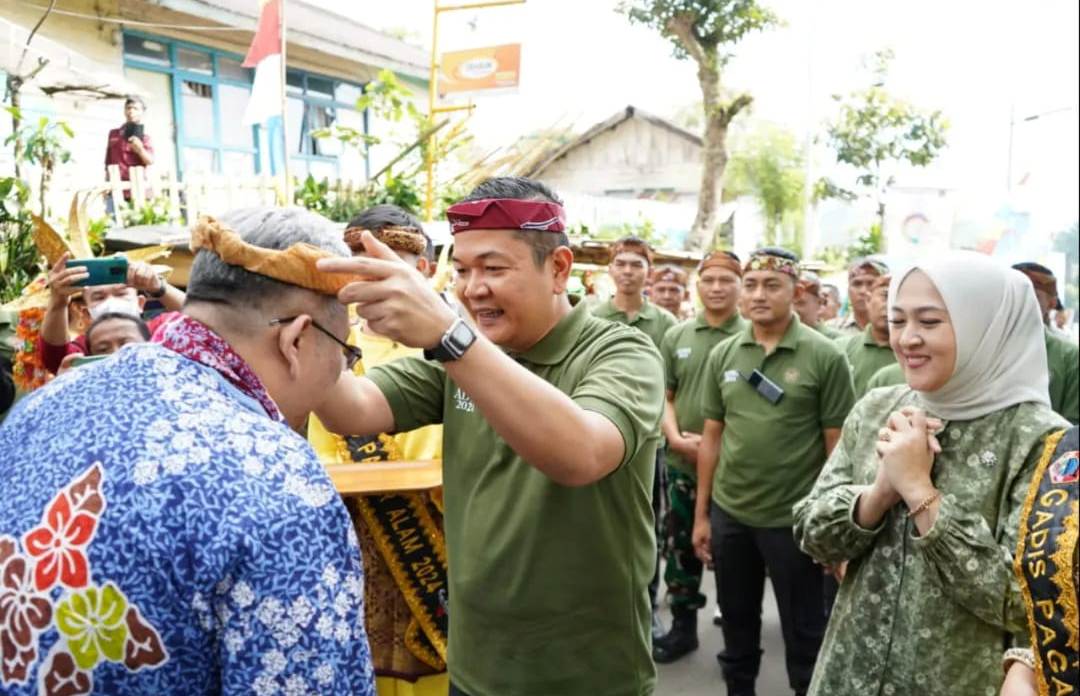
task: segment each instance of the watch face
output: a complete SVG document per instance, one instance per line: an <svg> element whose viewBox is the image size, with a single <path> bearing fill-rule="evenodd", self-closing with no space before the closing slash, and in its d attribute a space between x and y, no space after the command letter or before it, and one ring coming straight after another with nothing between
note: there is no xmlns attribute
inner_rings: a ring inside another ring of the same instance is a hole
<svg viewBox="0 0 1080 696"><path fill-rule="evenodd" d="M469 346L475 337L473 330L463 321L459 321L454 326L449 337L455 347L461 350Z"/></svg>

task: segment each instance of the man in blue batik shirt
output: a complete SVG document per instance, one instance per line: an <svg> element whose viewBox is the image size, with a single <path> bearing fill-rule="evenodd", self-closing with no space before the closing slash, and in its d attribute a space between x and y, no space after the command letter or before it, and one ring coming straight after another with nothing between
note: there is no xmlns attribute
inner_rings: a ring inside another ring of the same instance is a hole
<svg viewBox="0 0 1080 696"><path fill-rule="evenodd" d="M316 275L281 274L283 249L302 241L335 255L349 256L335 225L309 212L266 208L241 211L198 225L192 240L205 232L191 272L184 315L160 331L153 344L130 345L100 363L74 369L22 401L0 431L0 694L35 694L374 694L374 684L363 618L363 572L353 526L331 483L306 441L295 432L346 366L339 341L348 335L347 313ZM253 258L272 261L251 272Z"/></svg>

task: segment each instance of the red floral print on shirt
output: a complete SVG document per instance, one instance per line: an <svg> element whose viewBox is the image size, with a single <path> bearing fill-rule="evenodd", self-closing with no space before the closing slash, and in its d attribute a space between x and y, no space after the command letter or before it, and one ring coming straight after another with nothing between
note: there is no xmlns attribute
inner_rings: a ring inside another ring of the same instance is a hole
<svg viewBox="0 0 1080 696"><path fill-rule="evenodd" d="M59 636L38 672L39 692L51 696L77 696L91 692L93 668L102 660L122 664L130 671L155 667L170 659L160 634L115 584L107 582L100 586L92 582L88 549L106 504L103 486L104 472L100 463L95 463L56 494L44 511L42 523L22 537L22 554L16 539L0 535L0 685L25 682L39 657L39 635L56 628ZM64 592L51 593L58 584Z"/></svg>
<svg viewBox="0 0 1080 696"><path fill-rule="evenodd" d="M28 532L24 538L24 546L28 554L35 559L34 578L38 591L48 591L58 583L73 589L85 587L89 581L89 564L85 554L86 547L92 539L97 523L97 516L88 513L74 511L66 491L61 491L53 499L46 510L42 525Z"/></svg>

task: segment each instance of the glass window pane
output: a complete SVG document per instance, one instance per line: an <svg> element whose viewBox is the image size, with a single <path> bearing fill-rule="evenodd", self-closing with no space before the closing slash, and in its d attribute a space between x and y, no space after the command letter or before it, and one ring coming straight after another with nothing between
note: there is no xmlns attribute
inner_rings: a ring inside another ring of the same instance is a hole
<svg viewBox="0 0 1080 696"><path fill-rule="evenodd" d="M328 79L308 76L307 83L307 94L310 95L330 99L334 99L334 82Z"/></svg>
<svg viewBox="0 0 1080 696"><path fill-rule="evenodd" d="M363 94L363 89L359 86L346 83L337 83L335 90L335 99L339 102L353 107L357 101Z"/></svg>
<svg viewBox="0 0 1080 696"><path fill-rule="evenodd" d="M292 154L302 153L301 149L303 142L301 135L303 131L304 104L302 100L295 98L289 98L287 101L287 121L286 125L287 131L286 143L288 152Z"/></svg>
<svg viewBox="0 0 1080 696"><path fill-rule="evenodd" d="M177 47L176 51L177 63L177 67L190 72L194 72L212 75L212 63L210 54L182 47Z"/></svg>
<svg viewBox="0 0 1080 696"><path fill-rule="evenodd" d="M241 117L249 99L250 91L245 88L223 84L218 84L218 90L219 106L221 118L221 136L222 144L226 146L252 147L254 142L252 128L242 123Z"/></svg>
<svg viewBox="0 0 1080 696"><path fill-rule="evenodd" d="M291 72L287 72L286 82L287 86L287 92L299 94L303 92L303 77L301 73Z"/></svg>
<svg viewBox="0 0 1080 696"><path fill-rule="evenodd" d="M326 107L308 104L307 109L308 120L307 124L309 134L319 129L329 128L336 120L335 111L332 107ZM311 137L311 153L326 156L336 156L340 154L341 148L341 142L334 137L319 138Z"/></svg>
<svg viewBox="0 0 1080 696"><path fill-rule="evenodd" d="M222 171L226 176L233 177L249 177L255 175L255 156L249 153L228 152L224 152L222 156Z"/></svg>
<svg viewBox="0 0 1080 696"><path fill-rule="evenodd" d="M336 163L331 162L315 161L309 161L309 172L315 179L320 181L326 179L332 182L337 180L337 168Z"/></svg>
<svg viewBox="0 0 1080 696"><path fill-rule="evenodd" d="M212 85L186 80L182 80L181 85L181 110L184 133L188 139L214 142L213 89Z"/></svg>
<svg viewBox="0 0 1080 696"><path fill-rule="evenodd" d="M290 158L289 164L290 170L290 176L295 178L302 182L308 173L308 164L307 160L296 158Z"/></svg>
<svg viewBox="0 0 1080 696"><path fill-rule="evenodd" d="M253 70L242 66L241 61L221 56L218 56L218 76L223 79L226 79L248 83L252 82L252 78Z"/></svg>
<svg viewBox="0 0 1080 696"><path fill-rule="evenodd" d="M194 174L206 174L214 172L216 168L217 153L213 150L201 148L188 147L183 149L183 157L184 173L185 177Z"/></svg>
<svg viewBox="0 0 1080 696"><path fill-rule="evenodd" d="M168 53L168 49L165 44L149 39L128 34L123 36L123 48L125 57L166 66L171 65Z"/></svg>

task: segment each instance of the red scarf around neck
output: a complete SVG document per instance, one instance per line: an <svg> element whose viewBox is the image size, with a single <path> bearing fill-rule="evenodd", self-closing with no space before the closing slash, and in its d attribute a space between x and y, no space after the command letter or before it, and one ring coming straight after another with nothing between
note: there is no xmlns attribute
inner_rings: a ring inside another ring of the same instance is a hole
<svg viewBox="0 0 1080 696"><path fill-rule="evenodd" d="M221 337L203 323L181 314L178 318L161 327L155 335L153 341L174 352L215 370L241 391L259 402L270 418L284 422L284 417L261 381L245 360Z"/></svg>

